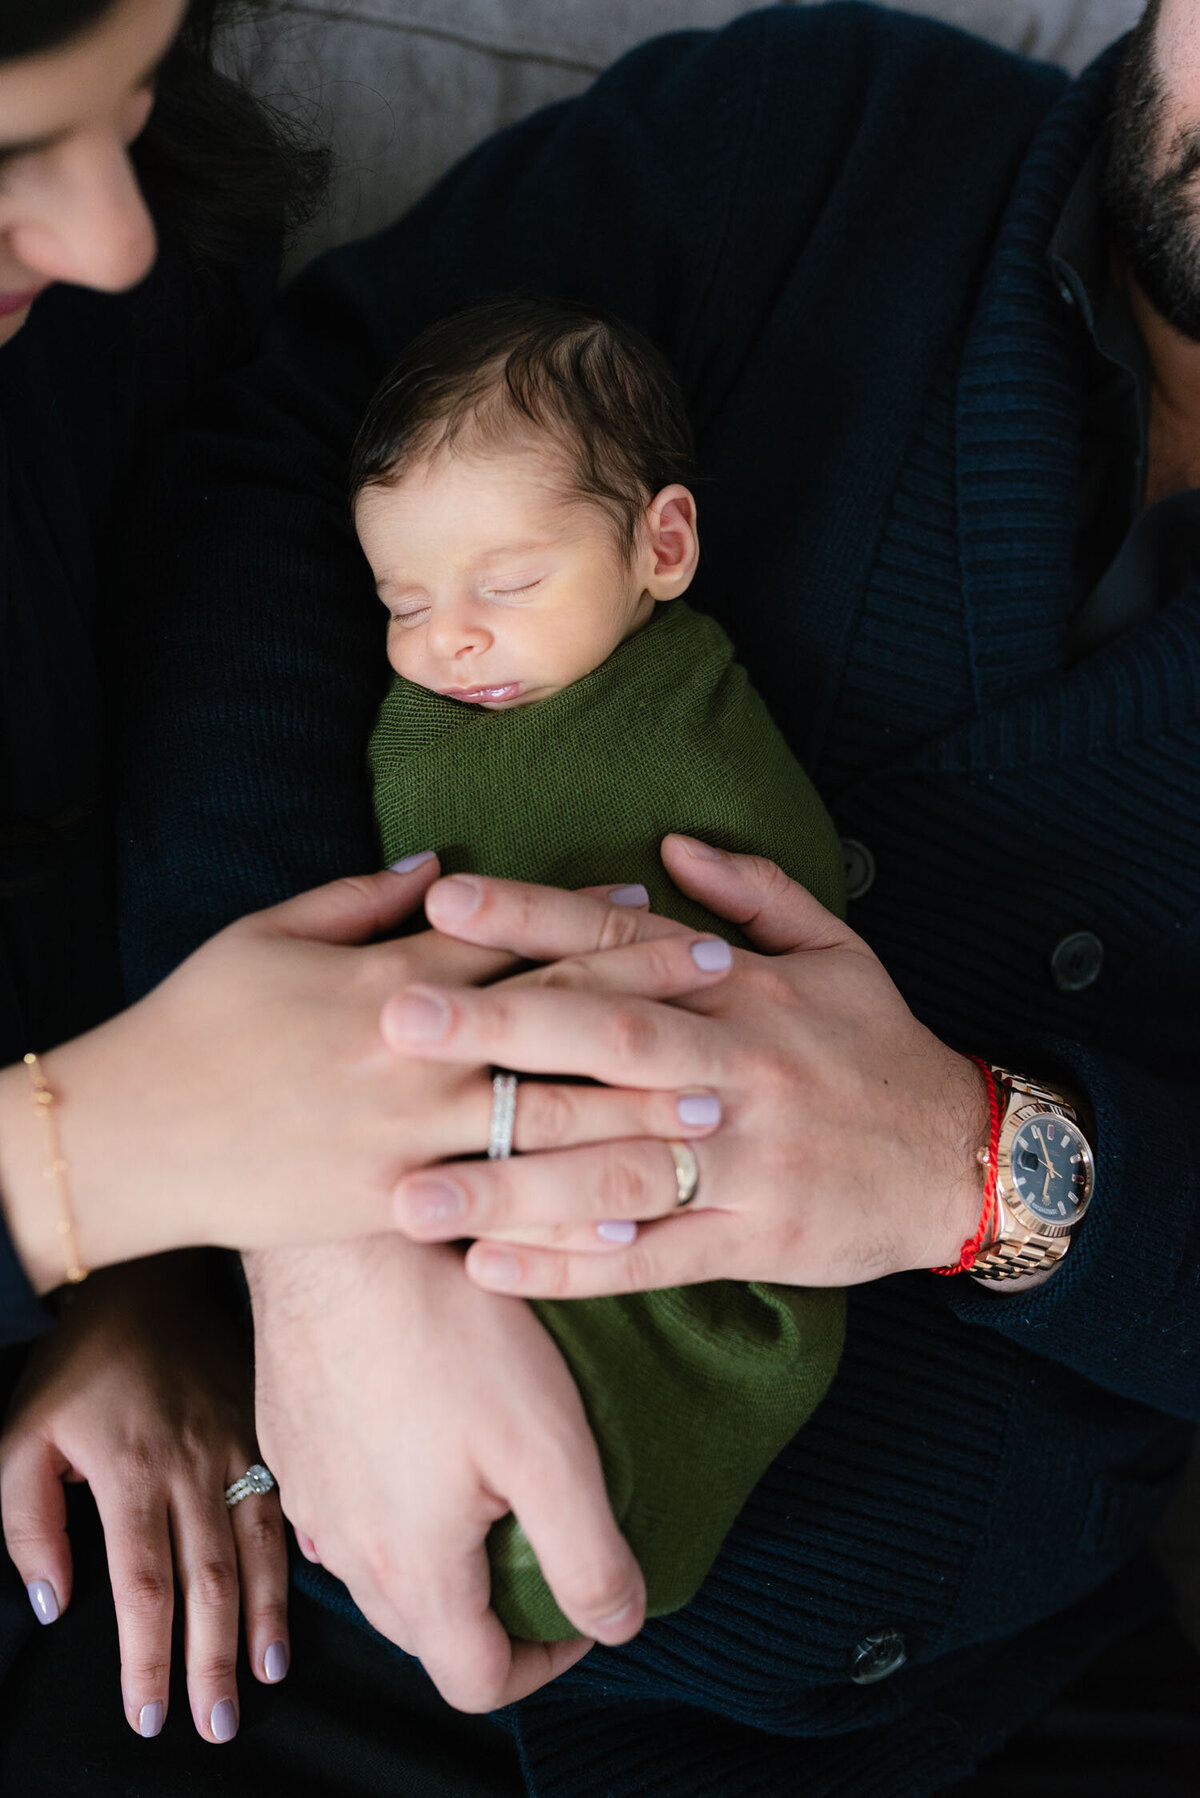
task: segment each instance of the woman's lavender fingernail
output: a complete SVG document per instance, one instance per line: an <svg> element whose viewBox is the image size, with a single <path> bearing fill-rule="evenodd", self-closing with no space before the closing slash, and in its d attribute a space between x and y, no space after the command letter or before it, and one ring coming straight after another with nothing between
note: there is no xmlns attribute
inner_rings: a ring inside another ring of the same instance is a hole
<svg viewBox="0 0 1200 1798"><path fill-rule="evenodd" d="M164 1707L162 1702L156 1701L142 1706L139 1713L138 1730L141 1737L147 1739L157 1737L162 1729L164 1717Z"/></svg>
<svg viewBox="0 0 1200 1798"><path fill-rule="evenodd" d="M421 991L410 991L396 996L385 1005L382 1016L384 1038L390 1042L410 1043L435 1041L445 1036L450 1020L449 1007L439 995Z"/></svg>
<svg viewBox="0 0 1200 1798"><path fill-rule="evenodd" d="M732 962L732 950L729 944L719 937L694 942L691 947L692 958L699 969L706 972L724 971L730 967Z"/></svg>
<svg viewBox="0 0 1200 1798"><path fill-rule="evenodd" d="M45 1580L35 1580L27 1583L26 1590L35 1615L41 1624L47 1625L56 1621L61 1613L53 1586Z"/></svg>
<svg viewBox="0 0 1200 1798"><path fill-rule="evenodd" d="M233 1702L227 1699L218 1702L213 1708L210 1719L210 1727L214 1738L219 1744L232 1740L237 1733L238 1725L236 1710Z"/></svg>
<svg viewBox="0 0 1200 1798"><path fill-rule="evenodd" d="M643 884L630 884L611 889L608 894L609 903L624 907L635 907L649 905L649 893Z"/></svg>
<svg viewBox="0 0 1200 1798"><path fill-rule="evenodd" d="M279 1640L268 1645L264 1657L264 1676L269 1683L277 1683L285 1677L289 1669L290 1659L286 1642Z"/></svg>
<svg viewBox="0 0 1200 1798"><path fill-rule="evenodd" d="M714 1095L697 1094L683 1096L677 1102L677 1113L680 1123L692 1127L705 1127L719 1124L722 1116L722 1108L720 1099Z"/></svg>
<svg viewBox="0 0 1200 1798"><path fill-rule="evenodd" d="M390 865L389 871L399 874L405 874L435 859L435 852L427 850L409 855Z"/></svg>
<svg viewBox="0 0 1200 1798"><path fill-rule="evenodd" d="M596 1235L603 1240L614 1244L627 1245L635 1241L638 1233L638 1226L635 1222L619 1220L602 1222L596 1226Z"/></svg>

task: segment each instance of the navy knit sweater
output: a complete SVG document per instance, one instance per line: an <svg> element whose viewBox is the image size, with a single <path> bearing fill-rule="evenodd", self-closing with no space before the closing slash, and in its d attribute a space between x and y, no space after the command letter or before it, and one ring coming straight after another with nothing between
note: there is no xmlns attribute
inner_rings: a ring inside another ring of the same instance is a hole
<svg viewBox="0 0 1200 1798"><path fill-rule="evenodd" d="M1077 325L1047 273L1045 248L1074 175L1104 125L1111 64L1076 84L939 27L858 5L756 14L717 34L681 34L636 51L582 99L552 109L481 149L392 232L328 259L297 287L270 355L175 452L164 473L131 736L124 907L131 979L145 985L226 917L374 858L361 752L386 673L376 602L347 530L341 466L360 405L394 346L454 302L523 285L611 306L656 336L678 369L698 431L707 523L701 602L717 614L844 831L871 846L878 879L850 913L918 1012L949 1040L1037 1073L1064 1072L1089 1093L1097 1121L1099 1193L1065 1268L1040 1292L999 1300L965 1284L909 1275L852 1293L847 1353L827 1401L753 1495L698 1599L618 1651L599 1650L511 1715L532 1792L669 1798L919 1798L963 1775L1158 1598L1137 1557L1200 1411L1200 803L1200 585L1074 668L1065 663L1082 385ZM1048 965L1056 941L1085 927L1106 943L1104 974L1082 994L1058 993ZM889 1628L906 1638L907 1664L870 1687L849 1679L855 1644ZM349 1598L311 1575L332 1605Z"/></svg>

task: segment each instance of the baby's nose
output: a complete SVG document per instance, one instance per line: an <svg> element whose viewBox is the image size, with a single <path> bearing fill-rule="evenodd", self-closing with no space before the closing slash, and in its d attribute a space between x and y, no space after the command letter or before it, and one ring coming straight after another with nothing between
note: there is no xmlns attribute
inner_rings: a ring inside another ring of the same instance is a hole
<svg viewBox="0 0 1200 1798"><path fill-rule="evenodd" d="M467 618L446 617L435 622L431 635L431 645L436 653L449 659L467 657L480 652L490 646L492 639L491 634L481 622Z"/></svg>

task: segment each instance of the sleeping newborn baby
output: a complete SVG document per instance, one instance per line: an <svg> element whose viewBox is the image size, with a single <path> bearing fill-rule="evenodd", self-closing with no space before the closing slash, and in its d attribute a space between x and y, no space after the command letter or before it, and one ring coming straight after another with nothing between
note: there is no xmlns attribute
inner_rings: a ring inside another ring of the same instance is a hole
<svg viewBox="0 0 1200 1798"><path fill-rule="evenodd" d="M356 528L388 613L387 654L396 675L369 744L375 807L386 862L435 846L445 873L470 871L567 887L640 880L657 911L740 945L740 933L676 890L663 872L657 846L670 830L771 858L831 908L843 909L840 848L831 822L715 622L682 601L699 559L689 427L674 379L659 353L627 325L561 303L517 297L476 307L433 326L411 345L374 397L354 448L351 484ZM724 1282L632 1296L534 1303L577 1381L600 1452L614 1513L645 1573L650 1616L678 1608L695 1593L754 1484L824 1395L840 1358L844 1326L843 1294ZM489 1534L493 1606L512 1635L547 1641L571 1636L516 1519L505 1518Z"/></svg>

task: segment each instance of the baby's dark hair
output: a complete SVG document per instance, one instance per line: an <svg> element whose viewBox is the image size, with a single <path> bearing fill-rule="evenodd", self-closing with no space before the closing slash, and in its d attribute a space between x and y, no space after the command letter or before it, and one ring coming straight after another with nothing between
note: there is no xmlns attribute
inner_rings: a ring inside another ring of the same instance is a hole
<svg viewBox="0 0 1200 1798"><path fill-rule="evenodd" d="M632 552L642 511L658 490L692 476L692 436L679 388L666 360L650 341L623 320L560 301L517 295L478 304L434 324L409 345L372 398L352 451L350 483L352 502L364 487L395 482L429 454L467 439L473 446L500 447L529 427L555 438L570 458L572 496L600 504L615 522L624 554Z"/></svg>

